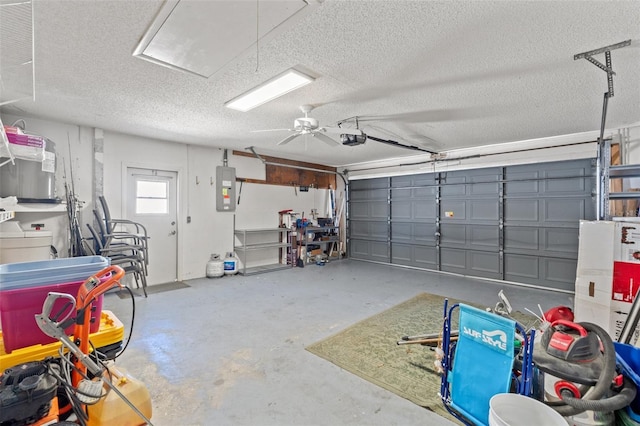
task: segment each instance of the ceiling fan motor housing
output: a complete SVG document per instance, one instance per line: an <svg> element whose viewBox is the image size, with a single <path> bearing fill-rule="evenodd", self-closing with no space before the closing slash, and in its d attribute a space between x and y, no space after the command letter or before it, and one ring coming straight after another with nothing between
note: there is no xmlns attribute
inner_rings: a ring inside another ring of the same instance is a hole
<svg viewBox="0 0 640 426"><path fill-rule="evenodd" d="M294 123L294 130L298 131L313 130L317 129L319 126L318 120L310 117L303 117L295 120Z"/></svg>

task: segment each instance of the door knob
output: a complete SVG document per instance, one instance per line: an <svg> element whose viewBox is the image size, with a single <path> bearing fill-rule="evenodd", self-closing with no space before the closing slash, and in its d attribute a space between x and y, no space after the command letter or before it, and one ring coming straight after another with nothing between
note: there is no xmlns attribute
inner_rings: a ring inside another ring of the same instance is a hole
<svg viewBox="0 0 640 426"><path fill-rule="evenodd" d="M175 225L176 223L177 222L173 221L172 220L171 225Z"/></svg>
<svg viewBox="0 0 640 426"><path fill-rule="evenodd" d="M175 235L176 233L176 231L174 230L168 235Z"/></svg>

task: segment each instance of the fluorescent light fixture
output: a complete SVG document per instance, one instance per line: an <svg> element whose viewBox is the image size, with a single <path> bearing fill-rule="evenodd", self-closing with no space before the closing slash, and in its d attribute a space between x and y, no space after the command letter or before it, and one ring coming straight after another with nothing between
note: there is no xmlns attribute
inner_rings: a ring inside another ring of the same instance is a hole
<svg viewBox="0 0 640 426"><path fill-rule="evenodd" d="M225 103L226 107L239 111L246 112L254 108L304 86L314 81L313 78L294 69L290 69L285 72L261 84L241 95Z"/></svg>

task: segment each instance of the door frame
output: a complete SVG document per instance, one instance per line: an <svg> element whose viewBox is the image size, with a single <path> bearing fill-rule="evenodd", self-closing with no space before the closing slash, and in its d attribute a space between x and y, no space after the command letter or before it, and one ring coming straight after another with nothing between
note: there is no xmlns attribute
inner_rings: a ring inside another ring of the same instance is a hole
<svg viewBox="0 0 640 426"><path fill-rule="evenodd" d="M123 161L121 164L121 197L122 215L125 216L128 209L127 193L128 177L128 168L134 168L152 170L159 170L177 173L176 182L176 211L177 219L176 224L177 238L176 267L176 277L177 281L183 281L183 241L184 237L182 234L182 221L186 214L183 210L183 204L181 201L183 190L182 185L183 167L172 165L165 163L157 163L151 164L147 163Z"/></svg>

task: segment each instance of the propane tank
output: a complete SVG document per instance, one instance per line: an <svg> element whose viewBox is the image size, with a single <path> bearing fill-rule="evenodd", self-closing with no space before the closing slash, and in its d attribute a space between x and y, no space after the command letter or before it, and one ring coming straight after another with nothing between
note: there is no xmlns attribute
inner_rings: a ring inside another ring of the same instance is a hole
<svg viewBox="0 0 640 426"><path fill-rule="evenodd" d="M222 277L225 272L224 263L219 254L211 254L210 260L207 262L206 269L206 278L213 278Z"/></svg>
<svg viewBox="0 0 640 426"><path fill-rule="evenodd" d="M116 392L109 392L95 404L87 406L88 418L87 426L108 425L141 425L145 424L144 420L122 399L118 396ZM130 375L125 369L112 365L108 368L110 375L112 385L116 388L149 419L152 417L152 406L149 392L144 384ZM104 392L108 391L108 387L104 385Z"/></svg>
<svg viewBox="0 0 640 426"><path fill-rule="evenodd" d="M238 273L238 260L234 252L228 252L224 260L224 274L227 275L234 275Z"/></svg>

